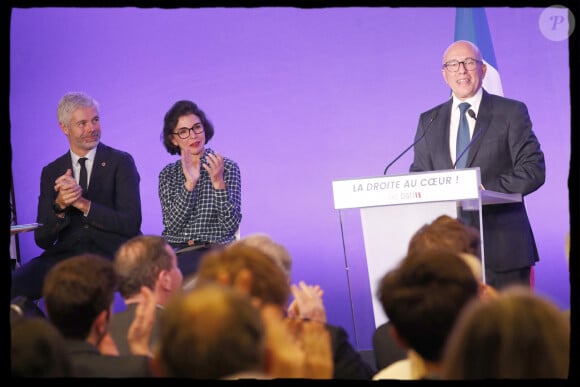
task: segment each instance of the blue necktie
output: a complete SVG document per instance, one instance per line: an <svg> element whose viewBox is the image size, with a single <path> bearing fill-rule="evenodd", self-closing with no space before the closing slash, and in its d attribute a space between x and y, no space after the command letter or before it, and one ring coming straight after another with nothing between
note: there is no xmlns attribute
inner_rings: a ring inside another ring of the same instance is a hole
<svg viewBox="0 0 580 387"><path fill-rule="evenodd" d="M469 127L465 113L471 105L468 103L464 102L458 105L460 112L460 118L456 146L456 157L461 157L458 159L456 158L456 162L455 166L457 170L465 167L467 159L467 150L462 156L461 154L466 148L470 141L470 134Z"/></svg>

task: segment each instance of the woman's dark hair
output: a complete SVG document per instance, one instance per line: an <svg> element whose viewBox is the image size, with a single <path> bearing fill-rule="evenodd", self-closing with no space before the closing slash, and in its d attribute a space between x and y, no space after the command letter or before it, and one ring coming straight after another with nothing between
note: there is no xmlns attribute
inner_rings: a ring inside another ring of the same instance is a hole
<svg viewBox="0 0 580 387"><path fill-rule="evenodd" d="M210 121L207 118L205 114L194 102L187 100L182 100L175 103L167 113L165 114L163 130L161 135L161 139L168 153L172 155L180 154L180 148L172 143L171 137L180 117L191 114L196 115L200 120L203 126L205 134L205 143L207 144L214 135L214 128Z"/></svg>

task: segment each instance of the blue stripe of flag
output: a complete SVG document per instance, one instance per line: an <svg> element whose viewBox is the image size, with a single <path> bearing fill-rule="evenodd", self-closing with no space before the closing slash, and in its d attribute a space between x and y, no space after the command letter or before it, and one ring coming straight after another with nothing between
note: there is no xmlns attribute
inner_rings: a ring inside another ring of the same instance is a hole
<svg viewBox="0 0 580 387"><path fill-rule="evenodd" d="M479 47L483 57L487 63L498 69L494 52L494 50L487 19L486 13L484 8L456 8L455 33L455 41L460 40L466 40L470 41Z"/></svg>

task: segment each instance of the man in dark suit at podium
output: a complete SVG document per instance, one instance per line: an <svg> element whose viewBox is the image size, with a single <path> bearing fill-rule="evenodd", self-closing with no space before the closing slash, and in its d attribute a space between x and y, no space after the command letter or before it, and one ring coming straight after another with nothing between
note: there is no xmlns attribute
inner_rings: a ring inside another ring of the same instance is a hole
<svg viewBox="0 0 580 387"><path fill-rule="evenodd" d="M478 47L467 41L456 41L447 48L443 57L442 76L452 91L452 97L447 101L421 114L415 138L417 142L414 147L414 160L410 168L411 172L454 169L464 162L463 168L480 167L481 181L484 189L505 193L521 193L522 197L533 192L543 185L545 178L545 161L539 142L534 133L526 105L521 102L490 94L481 87L487 69ZM500 204L485 206L482 210L486 283L498 289L512 283L522 283L529 286L531 267L540 259L523 200L519 203ZM468 103L465 118L471 133L466 142L458 146L456 141L462 124L461 111L459 105L464 102Z"/></svg>
<svg viewBox="0 0 580 387"><path fill-rule="evenodd" d="M142 217L139 186L140 178L133 157L129 154L100 143L101 132L98 102L84 93L71 92L63 96L57 108L59 126L68 139L70 148L66 153L44 167L41 174L40 194L38 203L37 222L43 225L34 231L36 244L45 250L40 256L32 259L12 273L11 298L34 300L40 298L45 275L58 261L84 253L95 253L112 259L117 248L128 239L140 233Z"/></svg>

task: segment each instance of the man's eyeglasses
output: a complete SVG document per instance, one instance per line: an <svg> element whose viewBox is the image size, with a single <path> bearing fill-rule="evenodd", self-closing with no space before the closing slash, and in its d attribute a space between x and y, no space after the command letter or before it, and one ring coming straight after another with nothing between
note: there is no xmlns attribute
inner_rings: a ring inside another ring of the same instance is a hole
<svg viewBox="0 0 580 387"><path fill-rule="evenodd" d="M196 134L201 134L204 130L202 123L198 123L193 126L194 127L188 128L184 127L176 130L178 131L172 132L172 134L177 135L182 139L187 139L190 135L190 131L192 131Z"/></svg>
<svg viewBox="0 0 580 387"><path fill-rule="evenodd" d="M466 59L462 61L452 60L445 63L444 63L442 67L447 70L451 72L456 72L459 70L460 64L463 64L466 71L471 71L476 69L478 63L480 64L484 62L471 58L466 58Z"/></svg>

